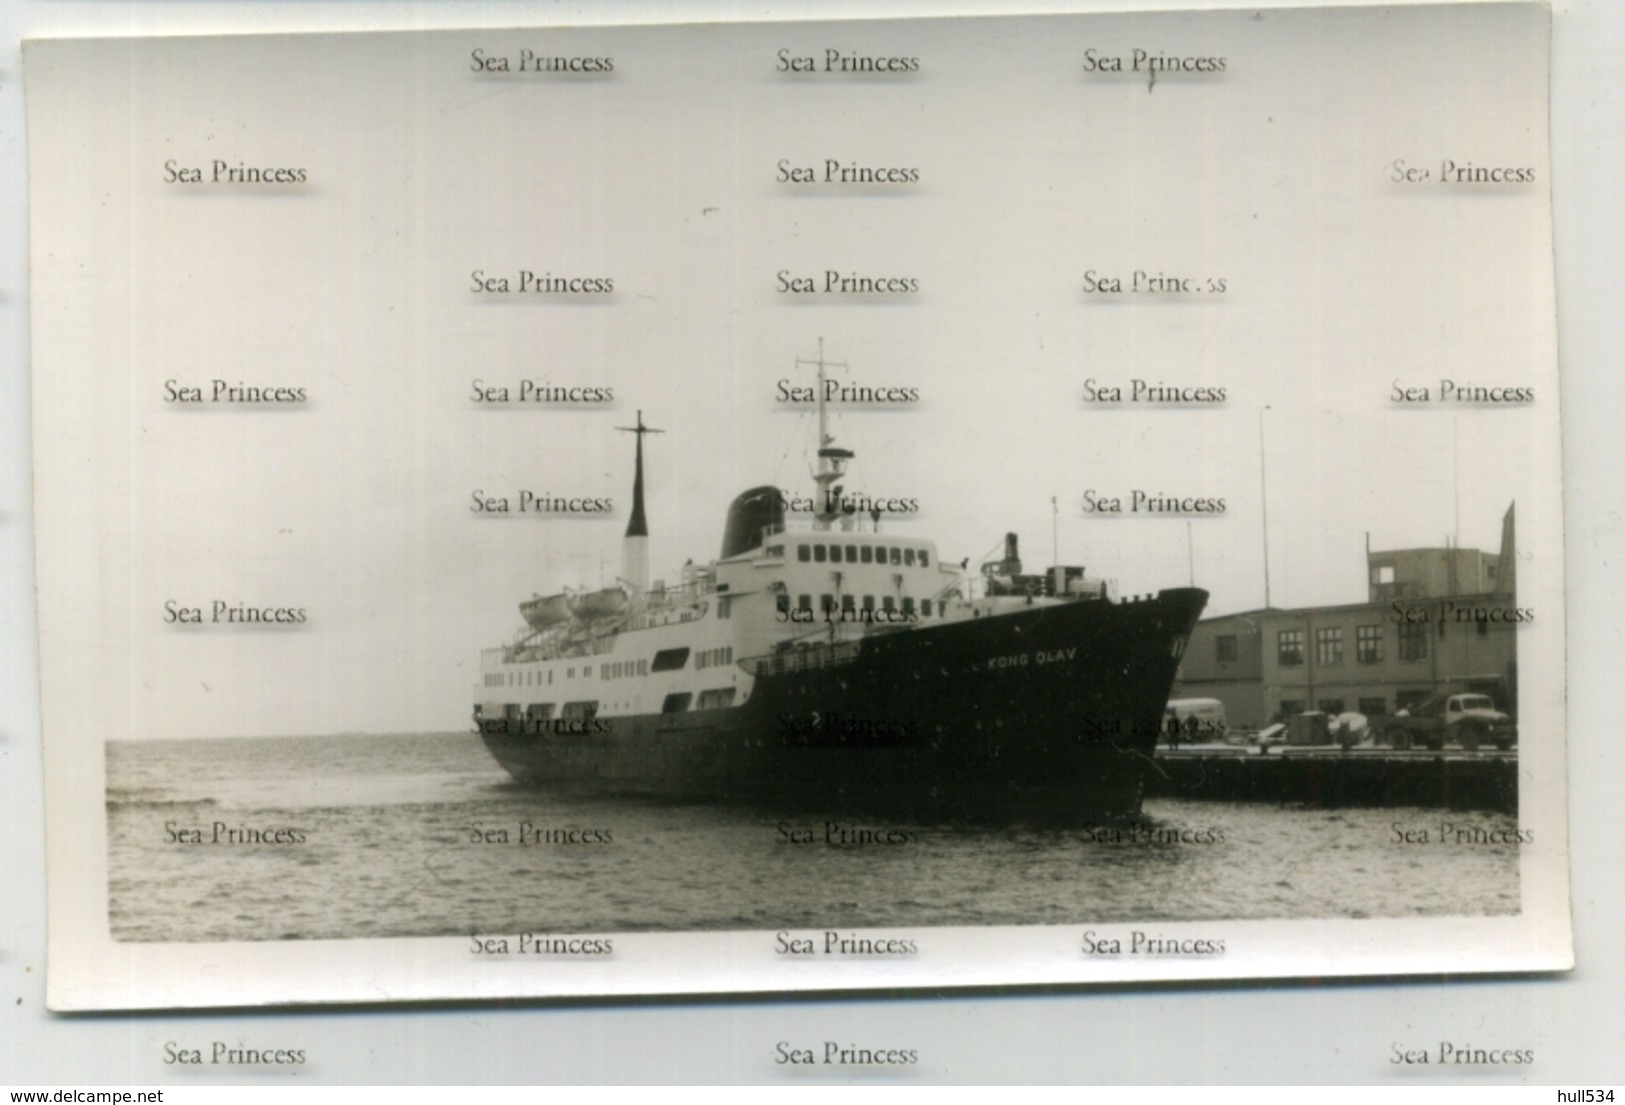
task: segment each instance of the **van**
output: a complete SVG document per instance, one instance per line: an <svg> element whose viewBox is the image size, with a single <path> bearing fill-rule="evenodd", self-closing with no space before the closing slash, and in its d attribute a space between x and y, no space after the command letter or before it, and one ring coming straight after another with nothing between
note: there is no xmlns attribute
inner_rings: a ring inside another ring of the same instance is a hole
<svg viewBox="0 0 1625 1105"><path fill-rule="evenodd" d="M1167 705L1161 739L1168 743L1210 743L1224 740L1228 726L1225 706L1220 700L1209 698L1172 699Z"/></svg>

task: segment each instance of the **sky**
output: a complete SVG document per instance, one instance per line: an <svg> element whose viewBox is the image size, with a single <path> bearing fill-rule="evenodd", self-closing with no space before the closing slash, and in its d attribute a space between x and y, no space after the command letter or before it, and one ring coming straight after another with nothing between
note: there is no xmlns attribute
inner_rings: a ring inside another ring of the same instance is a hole
<svg viewBox="0 0 1625 1105"><path fill-rule="evenodd" d="M1272 603L1290 607L1364 599L1363 550L1459 543L1495 552L1504 510L1518 501L1521 587L1561 606L1561 499L1545 118L1546 69L1537 9L1482 11L1476 35L1429 9L1034 19L42 44L28 52L41 636L48 728L89 739L465 729L479 653L511 635L523 597L613 580L630 502L633 418L665 431L645 443L654 577L717 556L727 502L761 482L810 492L811 415L776 401L779 381L807 387L820 342L842 383L918 389L918 403L838 409L833 433L856 454L848 491L918 499L919 513L885 524L975 563L1017 531L1029 566L1080 562L1130 595L1196 581L1217 614L1262 606L1266 494ZM471 401L475 382L517 390L521 381L613 389L614 403L578 409ZM590 518L485 517L471 500L536 495L613 498L614 510ZM213 603L305 611L305 621L271 630L168 623L166 604L212 611ZM522 52L615 59L612 76L496 74L474 69L474 52L516 60ZM303 387L306 401L267 409L167 402L166 383L206 387ZM897 77L783 74L779 52L918 59ZM564 297L474 292L474 280L528 272L613 281L613 293ZM1085 385L1130 389L1134 383L1224 390L1224 401L1169 408L1086 402ZM1224 501L1203 517L1086 514L1084 501L1135 493ZM784 184L780 164L822 172L827 163L913 170L916 181L856 187ZM1530 390L1533 401L1504 404L1394 403L1394 385L1437 393L1440 382ZM303 184L268 186L169 183L166 164L212 169L303 169ZM908 295L786 294L780 281L833 273L913 282ZM1222 72L1089 74L1094 55L1224 59ZM1085 292L1138 273L1191 279L1191 294ZM1441 184L1444 162L1532 173L1518 185ZM109 711L82 709L85 682L114 687Z"/></svg>

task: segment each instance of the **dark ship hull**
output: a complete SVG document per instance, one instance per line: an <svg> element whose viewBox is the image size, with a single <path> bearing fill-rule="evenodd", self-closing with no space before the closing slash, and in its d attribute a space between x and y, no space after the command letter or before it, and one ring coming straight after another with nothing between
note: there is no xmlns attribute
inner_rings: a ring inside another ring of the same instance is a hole
<svg viewBox="0 0 1625 1105"><path fill-rule="evenodd" d="M1073 601L786 651L743 662L756 679L748 701L730 708L533 723L492 719L478 723L489 751L517 780L566 792L765 804L784 810L800 807L860 811L895 817L1112 819L1135 816L1181 652L1208 596L1193 587L1130 602Z"/></svg>

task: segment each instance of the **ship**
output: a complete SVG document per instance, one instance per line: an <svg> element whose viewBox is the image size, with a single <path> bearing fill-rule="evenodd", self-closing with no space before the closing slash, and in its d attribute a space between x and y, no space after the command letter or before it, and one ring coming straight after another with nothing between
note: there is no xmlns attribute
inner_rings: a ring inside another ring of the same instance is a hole
<svg viewBox="0 0 1625 1105"><path fill-rule="evenodd" d="M506 644L482 650L472 720L490 753L519 782L574 796L639 796L685 802L748 803L775 809L850 810L907 819L1055 819L1102 821L1136 817L1179 659L1208 596L1195 586L1119 598L1112 583L1071 564L1025 574L1015 534L1005 535L1003 556L978 566L943 560L931 540L892 533L843 492L855 454L829 434L822 342L817 359L796 361L818 371L815 495L801 529L787 523L795 501L774 485L739 493L727 510L719 556L705 564L686 563L677 582L650 581L643 456L648 427L640 410L630 431L635 441L632 507L622 546L621 576L613 586L535 596L519 604L523 625Z"/></svg>

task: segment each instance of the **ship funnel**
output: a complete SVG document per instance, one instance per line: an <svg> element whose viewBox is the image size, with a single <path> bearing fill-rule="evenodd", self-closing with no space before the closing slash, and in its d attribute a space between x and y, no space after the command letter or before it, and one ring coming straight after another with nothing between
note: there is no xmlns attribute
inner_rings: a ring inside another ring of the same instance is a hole
<svg viewBox="0 0 1625 1105"><path fill-rule="evenodd" d="M1004 557L1000 569L1000 573L1011 577L1021 574L1022 568L1018 546L1018 536L1015 532L1006 533L1004 544Z"/></svg>
<svg viewBox="0 0 1625 1105"><path fill-rule="evenodd" d="M774 486L760 486L746 491L737 496L729 508L724 534L721 558L728 559L761 546L765 535L784 531L784 505L780 490Z"/></svg>

